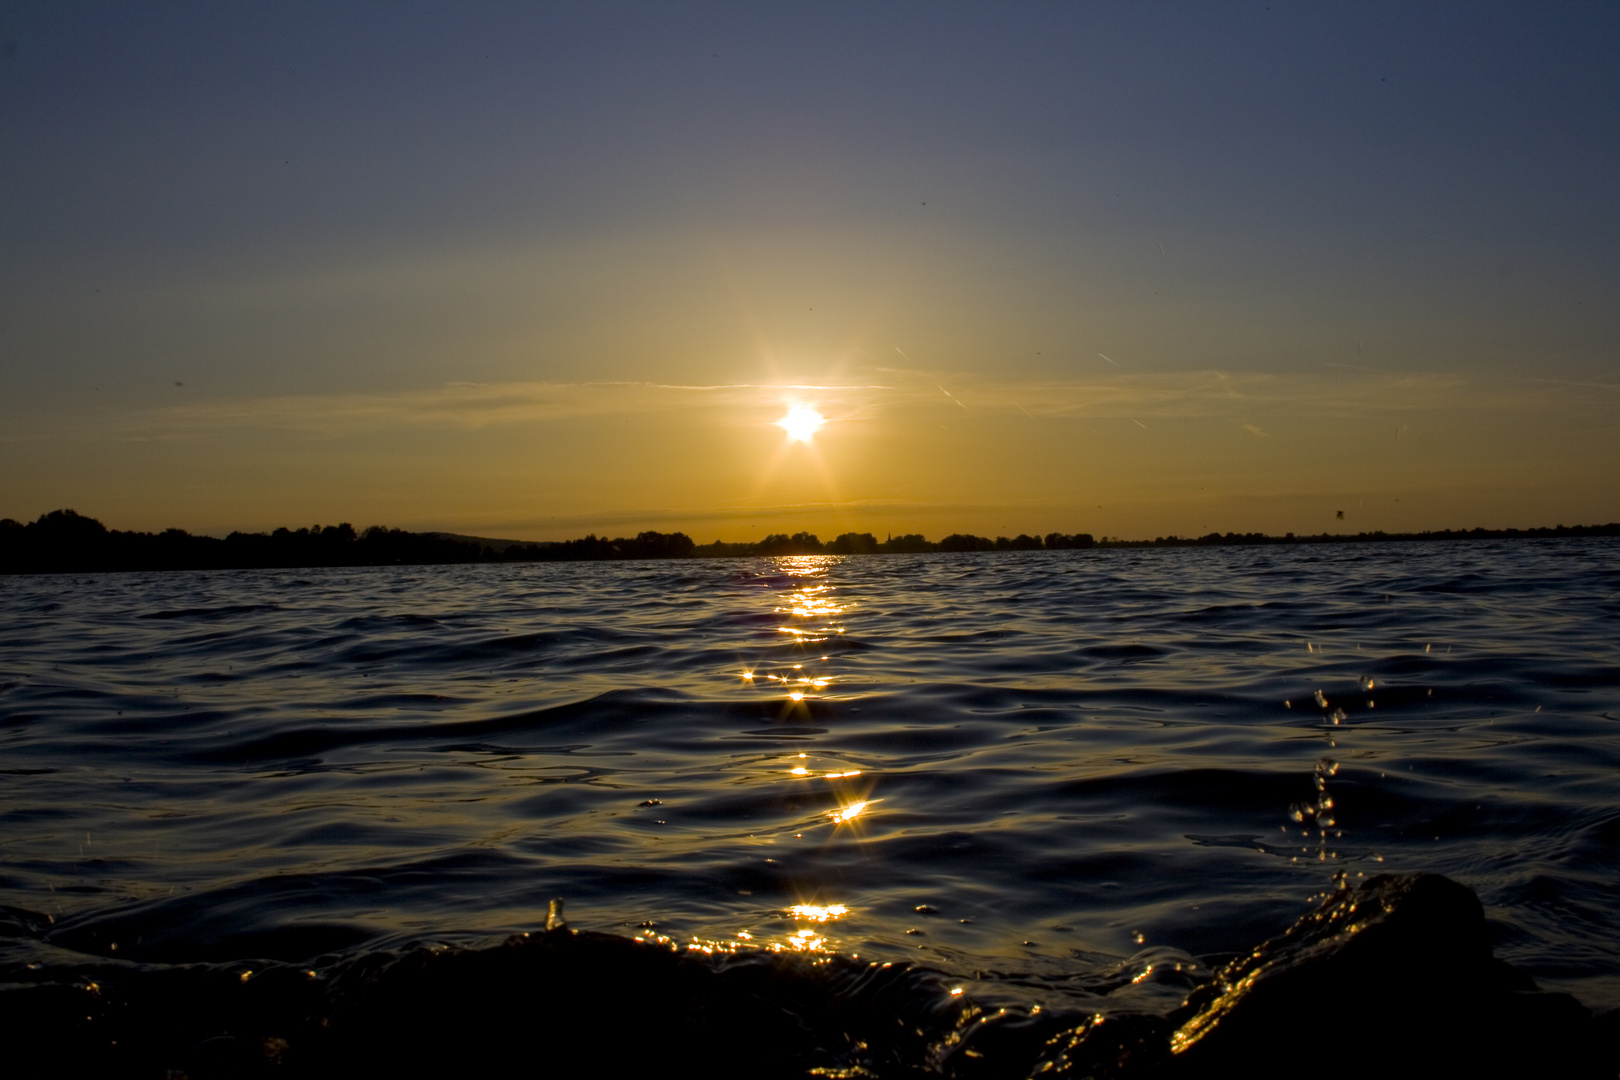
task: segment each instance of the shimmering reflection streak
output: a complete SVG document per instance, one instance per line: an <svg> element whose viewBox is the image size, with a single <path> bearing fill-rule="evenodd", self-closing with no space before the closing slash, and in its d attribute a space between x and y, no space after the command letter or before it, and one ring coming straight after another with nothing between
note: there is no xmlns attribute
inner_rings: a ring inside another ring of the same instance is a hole
<svg viewBox="0 0 1620 1080"><path fill-rule="evenodd" d="M838 943L817 927L796 925L800 923L827 924L852 913L845 904L795 904L777 917L794 922L796 928L780 938L758 941L754 933L746 929L738 930L732 938L708 938L693 936L683 944L667 936L649 933L635 936L634 941L660 945L675 951L701 952L706 955L725 954L761 949L777 952L838 952Z"/></svg>
<svg viewBox="0 0 1620 1080"><path fill-rule="evenodd" d="M842 561L834 557L814 556L781 557L770 562L771 572L761 575L767 582L787 580L788 588L771 590L768 601L772 615L786 616L786 622L771 628L779 641L786 639L794 662L771 662L769 656L758 658L734 674L743 685L782 696L782 721L808 719L807 702L822 697L834 681L830 655L801 660L804 650L847 631L839 621L851 607L836 596L837 588L827 580L830 570Z"/></svg>
<svg viewBox="0 0 1620 1080"><path fill-rule="evenodd" d="M843 805L839 809L829 812L828 816L835 824L843 824L851 822L865 811L875 800L855 800Z"/></svg>
<svg viewBox="0 0 1620 1080"><path fill-rule="evenodd" d="M769 944L771 951L830 952L837 951L836 944L829 948L829 937L813 927L800 927L784 939ZM800 903L789 908L786 915L798 922L825 924L842 918L851 913L845 904L827 904Z"/></svg>
<svg viewBox="0 0 1620 1080"><path fill-rule="evenodd" d="M796 653L847 631L841 621L854 605L843 600L829 578L831 570L843 560L808 557L778 559L776 571L798 582L772 597L772 613L789 620L775 629L777 634L790 637ZM830 653L815 659L799 660L772 671L757 663L740 672L745 685L786 690L784 718L794 713L807 714L805 699L821 695L833 682ZM814 769L808 754L800 752L787 773L792 782L819 779L835 784L837 805L823 814L837 833L847 828L859 839L861 819L875 802L869 778L860 792L845 790L846 782L862 777L864 770L857 768ZM837 952L837 945L815 927L800 927L785 939L770 942L767 947L775 951ZM847 905L802 903L789 910L794 919L822 924L848 915Z"/></svg>
<svg viewBox="0 0 1620 1080"><path fill-rule="evenodd" d="M790 578L811 577L812 581L796 585L784 595L778 594L773 600L773 613L788 616L790 621L775 628L777 633L789 636L797 649L827 641L830 637L845 633L846 629L839 621L849 610L849 605L836 598L836 587L825 580L831 568L838 564L838 560L826 557L803 556L777 559L777 570ZM808 668L801 662L792 664L790 669L768 674L766 679L780 684L786 691L790 707L826 689L833 679L824 669ZM830 663L830 656L822 656L818 663ZM745 681L753 682L753 673L745 673Z"/></svg>
<svg viewBox="0 0 1620 1080"><path fill-rule="evenodd" d="M776 951L780 951L785 947L800 951L821 951L826 942L826 938L807 928L799 930L784 943L775 943L772 948Z"/></svg>
<svg viewBox="0 0 1620 1080"><path fill-rule="evenodd" d="M857 820L875 804L881 800L873 797L874 778L869 777L862 785L859 791L838 790L836 796L839 805L825 812L825 817L836 826L857 825ZM819 772L810 765L810 755L802 751L796 757L792 766L785 771L794 780L807 780L820 779L837 786L865 775L865 770L848 768Z"/></svg>

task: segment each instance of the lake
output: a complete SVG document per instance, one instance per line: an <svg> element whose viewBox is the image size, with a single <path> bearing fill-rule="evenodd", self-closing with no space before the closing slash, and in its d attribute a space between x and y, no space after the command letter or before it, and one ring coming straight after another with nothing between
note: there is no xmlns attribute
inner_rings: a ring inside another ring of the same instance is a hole
<svg viewBox="0 0 1620 1080"><path fill-rule="evenodd" d="M554 897L572 925L713 956L763 950L915 962L944 973L978 1000L1021 1007L1092 998L1106 973L1178 965L1197 973L1281 930L1338 881L1407 870L1446 873L1483 899L1497 955L1594 1009L1620 1007L1620 933L1613 918L1620 840L1620 541L1582 539L184 573L0 578L0 888L5 969L280 961L314 964L415 944L468 945L543 926ZM1147 980L1134 1003L1181 990Z"/></svg>

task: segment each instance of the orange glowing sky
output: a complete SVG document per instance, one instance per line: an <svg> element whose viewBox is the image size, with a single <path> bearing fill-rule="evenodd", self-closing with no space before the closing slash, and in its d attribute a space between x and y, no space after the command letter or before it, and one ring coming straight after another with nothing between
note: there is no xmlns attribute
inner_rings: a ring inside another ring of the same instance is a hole
<svg viewBox="0 0 1620 1080"><path fill-rule="evenodd" d="M439 7L7 5L0 22L0 517L71 507L117 526L218 532L341 520L532 539L683 529L701 542L797 531L1168 534L1515 526L1620 520L1620 124L1614 7L1166 5L463 5Z"/></svg>

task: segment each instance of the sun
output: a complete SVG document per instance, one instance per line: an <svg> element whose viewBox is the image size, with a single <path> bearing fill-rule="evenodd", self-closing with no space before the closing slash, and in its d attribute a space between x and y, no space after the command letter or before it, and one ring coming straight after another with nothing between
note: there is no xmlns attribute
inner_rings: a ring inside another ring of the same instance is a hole
<svg viewBox="0 0 1620 1080"><path fill-rule="evenodd" d="M784 417L776 423L787 432L789 440L809 443L817 430L825 423L825 419L813 406L795 403Z"/></svg>

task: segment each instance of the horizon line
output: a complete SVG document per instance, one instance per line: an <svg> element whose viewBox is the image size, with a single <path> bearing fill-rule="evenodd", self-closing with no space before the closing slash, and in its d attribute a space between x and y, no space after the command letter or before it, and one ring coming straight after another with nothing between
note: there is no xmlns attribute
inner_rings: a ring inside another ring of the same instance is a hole
<svg viewBox="0 0 1620 1080"><path fill-rule="evenodd" d="M1374 536L1394 538L1477 533L1538 533L1577 530L1620 529L1620 522L1566 525L1444 527L1394 532L1382 529L1345 533L1298 533L1291 531L1279 535L1257 531L1242 532L1213 530L1196 536L1170 533L1154 537L1127 537L1078 531L1069 534L1059 530L992 537L960 530L943 534L938 542L921 533L885 531L887 536L918 537L933 544L955 537L990 540L1043 539L1049 536L1071 537L1092 536L1096 544L1123 545L1187 543L1216 538L1261 538L1272 540L1336 538L1353 539ZM0 516L0 529L34 527L54 518L68 517L93 522L107 532L139 536L159 536L176 533L199 539L225 540L230 536L272 536L283 531L294 535L330 529L355 529L349 521L293 527L283 526L253 533L234 528L223 537L171 527L162 530L116 529L96 518L65 507L39 515L32 523ZM444 529L408 529L374 523L354 532L359 535L378 530L508 545L543 546L564 545L589 538L601 541L633 540L642 535L687 536L681 529L666 533L653 529L641 529L627 536L611 537L593 532L563 540L531 540L480 535ZM803 528L796 533L766 532L757 540L716 540L694 545L700 547L757 545L776 538L807 537L824 544L818 534ZM844 536L877 537L874 531L847 530L832 539Z"/></svg>

